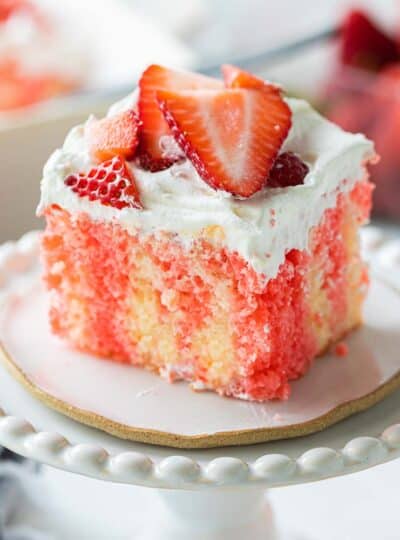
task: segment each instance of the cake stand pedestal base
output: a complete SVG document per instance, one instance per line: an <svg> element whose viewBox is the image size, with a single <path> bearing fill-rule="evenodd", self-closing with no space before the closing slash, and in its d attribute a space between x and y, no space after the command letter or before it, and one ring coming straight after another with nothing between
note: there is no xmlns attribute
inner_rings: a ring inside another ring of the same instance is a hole
<svg viewBox="0 0 400 540"><path fill-rule="evenodd" d="M265 490L261 488L217 489L212 490L186 491L159 490L158 495L161 499L165 510L161 518L157 519L149 530L139 536L140 540L215 540L244 540L278 540L273 519L272 510L265 497Z"/></svg>

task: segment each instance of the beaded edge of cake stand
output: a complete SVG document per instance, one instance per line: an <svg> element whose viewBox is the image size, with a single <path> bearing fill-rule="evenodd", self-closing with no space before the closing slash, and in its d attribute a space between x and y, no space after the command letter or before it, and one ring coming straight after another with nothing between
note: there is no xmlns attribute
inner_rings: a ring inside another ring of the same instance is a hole
<svg viewBox="0 0 400 540"><path fill-rule="evenodd" d="M251 462L229 456L206 460L207 451L204 451L204 459L200 461L181 455L172 455L158 459L143 452L122 452L114 455L102 447L90 444L73 444L65 437L57 433L39 431L26 419L8 415L4 410L0 408L0 443L23 455L62 469L110 481L143 485L150 487L184 489L217 486L259 485L276 486L307 482L328 477L346 474L367 468L372 465L388 461L400 456L400 423L387 427L379 437L362 436L349 440L341 450L324 447L312 448L295 458L282 454L266 454ZM0 310L10 295L17 298L26 292L28 284L23 278L26 273L33 274L38 272L39 231L31 231L16 242L8 242L0 247ZM400 241L387 239L383 231L374 227L368 227L363 232L362 240L364 252L367 259L373 256L384 270L392 269L400 273ZM157 455L157 448L152 446L152 453ZM11 275L15 283L10 288Z"/></svg>

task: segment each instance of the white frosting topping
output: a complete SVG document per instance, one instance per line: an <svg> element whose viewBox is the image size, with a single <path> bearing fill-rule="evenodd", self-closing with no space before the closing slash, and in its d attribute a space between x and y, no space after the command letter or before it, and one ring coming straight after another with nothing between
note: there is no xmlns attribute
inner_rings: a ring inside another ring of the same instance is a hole
<svg viewBox="0 0 400 540"><path fill-rule="evenodd" d="M188 244L208 227L218 225L223 229L224 235L223 243L231 250L236 251L242 256L259 272L270 278L276 275L287 251L294 248L304 250L307 246L310 229L318 223L326 209L335 206L338 192L350 190L365 174L363 162L374 157L373 144L362 135L347 133L326 120L302 100L287 99L293 113L291 130L282 150L295 152L307 163L310 169L303 185L284 188L266 188L250 198L241 200L228 193L212 189L200 178L190 161L186 160L163 171L152 173L130 164L138 185L144 210L126 208L118 210L78 196L64 184L64 178L69 174L80 171L87 171L92 165L84 138L84 126L75 127L69 134L62 148L55 151L45 166L41 189L41 200L38 210L39 214L49 205L54 203L73 213L86 212L95 220L115 221L132 233L150 234L162 230L177 233L181 241ZM109 114L113 114L134 105L136 97L135 93L113 107Z"/></svg>
<svg viewBox="0 0 400 540"><path fill-rule="evenodd" d="M16 60L24 73L33 75L47 73L56 74L69 79L73 82L83 79L87 70L87 63L82 52L82 48L78 46L76 36L67 34L64 28L56 27L42 27L30 13L21 11L10 17L7 21L0 25L0 59L10 58ZM48 21L49 24L54 21Z"/></svg>

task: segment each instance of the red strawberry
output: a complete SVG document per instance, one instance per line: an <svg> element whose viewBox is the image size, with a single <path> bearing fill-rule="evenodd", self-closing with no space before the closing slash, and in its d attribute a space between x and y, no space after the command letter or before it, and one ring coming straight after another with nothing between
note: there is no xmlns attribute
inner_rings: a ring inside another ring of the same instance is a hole
<svg viewBox="0 0 400 540"><path fill-rule="evenodd" d="M371 92L375 100L375 106L373 110L375 122L368 132L369 137L374 141L377 152L381 159L371 170L371 178L376 184L376 190L374 194L374 212L393 217L397 219L400 217L400 183L399 179L400 161L399 145L400 131L400 65L389 66L376 76L376 81L371 88Z"/></svg>
<svg viewBox="0 0 400 540"><path fill-rule="evenodd" d="M87 125L85 134L87 138L91 157L96 161L100 163L113 157L119 155L128 160L133 158L139 141L138 138L139 120L137 114L132 110L128 110L114 116L92 121Z"/></svg>
<svg viewBox="0 0 400 540"><path fill-rule="evenodd" d="M242 197L248 197L260 190L265 185L271 167L291 125L291 110L278 94L255 90L241 89L224 89L222 90L201 90L176 92L160 91L158 95L160 106L176 140L193 164L204 181L216 189L220 189Z"/></svg>
<svg viewBox="0 0 400 540"><path fill-rule="evenodd" d="M46 18L42 12L37 8L39 7L35 5L29 0L0 0L0 23L5 23L11 17L18 13L23 13L30 16L35 24L39 27L44 31L49 30L49 24Z"/></svg>
<svg viewBox="0 0 400 540"><path fill-rule="evenodd" d="M225 86L228 88L262 89L273 93L280 94L280 88L265 81L244 70L232 65L225 64L221 67Z"/></svg>
<svg viewBox="0 0 400 540"><path fill-rule="evenodd" d="M87 173L82 173L69 175L63 182L81 197L88 197L90 201L99 200L103 205L110 206L120 209L127 207L140 209L143 208L133 174L123 158L118 155L112 159L104 162L98 166L93 168Z"/></svg>
<svg viewBox="0 0 400 540"><path fill-rule="evenodd" d="M160 145L160 138L164 135L170 135L170 130L160 110L156 100L156 93L160 90L172 90L177 91L185 89L189 90L207 88L218 88L222 87L221 81L190 72L176 71L157 65L151 65L144 72L139 82L139 87L140 91L138 104L139 116L142 122L141 136L139 153L141 157L141 165L152 170L160 170L168 167L177 159L173 157L169 158L164 155Z"/></svg>
<svg viewBox="0 0 400 540"><path fill-rule="evenodd" d="M354 133L363 132L365 133L365 128L364 126L366 117L364 113L368 113L368 110L364 110L363 96L344 96L339 98L334 102L331 103L329 109L326 114L329 119L337 124L343 129Z"/></svg>
<svg viewBox="0 0 400 540"><path fill-rule="evenodd" d="M58 94L64 93L72 88L55 76L28 75L21 72L20 68L16 62L8 60L0 61L0 110L8 110L28 106Z"/></svg>
<svg viewBox="0 0 400 540"><path fill-rule="evenodd" d="M388 36L374 24L368 16L362 10L351 10L343 21L340 48L340 52L341 60L343 64L374 71L377 71L386 64L399 60L399 53L397 47L396 42Z"/></svg>
<svg viewBox="0 0 400 540"><path fill-rule="evenodd" d="M268 187L283 187L294 186L302 184L306 175L308 174L309 168L297 155L291 152L283 152L276 159L271 170L267 183Z"/></svg>
<svg viewBox="0 0 400 540"><path fill-rule="evenodd" d="M30 11L34 8L31 3L26 0L0 0L0 22L5 22L9 18L15 13L19 11L26 10Z"/></svg>

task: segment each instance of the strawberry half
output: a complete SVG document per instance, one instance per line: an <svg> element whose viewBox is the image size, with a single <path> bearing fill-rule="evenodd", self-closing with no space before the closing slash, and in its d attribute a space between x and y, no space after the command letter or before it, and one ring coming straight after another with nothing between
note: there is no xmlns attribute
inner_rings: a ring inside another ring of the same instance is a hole
<svg viewBox="0 0 400 540"><path fill-rule="evenodd" d="M128 110L114 116L105 118L100 120L93 120L87 124L85 131L85 135L87 139L90 153L93 160L100 163L119 155L128 160L133 158L139 141L138 136L138 131L140 123L137 114L132 110Z"/></svg>
<svg viewBox="0 0 400 540"><path fill-rule="evenodd" d="M341 34L340 53L342 64L369 70L377 71L386 64L399 60L399 54L396 42L379 29L363 11L359 10L352 10L348 14L342 24Z"/></svg>
<svg viewBox="0 0 400 540"><path fill-rule="evenodd" d="M158 92L160 107L177 142L191 161L204 181L214 188L223 190L242 197L249 197L258 191L266 184L269 172L291 125L291 110L278 94L248 89L223 89L174 92L162 91Z"/></svg>
<svg viewBox="0 0 400 540"><path fill-rule="evenodd" d="M213 88L222 88L222 82L205 76L189 72L177 71L157 65L151 65L144 72L139 82L140 91L138 105L139 116L142 123L139 153L142 166L153 171L165 169L177 160L175 156L166 156L160 146L160 138L165 135L171 135L170 130L159 108L156 97L157 92L161 90L175 90L173 91Z"/></svg>
<svg viewBox="0 0 400 540"><path fill-rule="evenodd" d="M141 209L143 208L133 174L123 158L119 156L104 162L98 166L93 168L87 173L80 173L67 176L63 182L81 197L86 197L93 201L97 200L106 206L111 206L120 209L127 207Z"/></svg>
<svg viewBox="0 0 400 540"><path fill-rule="evenodd" d="M232 65L224 64L221 68L225 86L228 88L238 88L257 89L275 93L280 95L281 92L279 87L265 81L244 70Z"/></svg>

